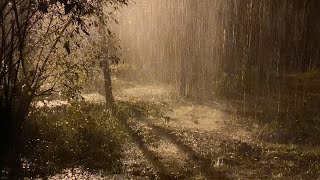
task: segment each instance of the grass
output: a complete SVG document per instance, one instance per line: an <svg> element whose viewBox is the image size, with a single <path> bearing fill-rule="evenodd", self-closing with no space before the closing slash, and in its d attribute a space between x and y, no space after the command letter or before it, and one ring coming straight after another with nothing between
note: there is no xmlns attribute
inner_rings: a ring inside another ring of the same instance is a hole
<svg viewBox="0 0 320 180"><path fill-rule="evenodd" d="M24 153L25 161L28 166L26 168L29 173L29 177L47 177L62 172L67 168L81 168L91 172L102 172L106 174L115 173L120 173L122 169L122 163L121 163L123 147L129 139L122 122L132 118L138 120L147 117L155 117L155 119L159 119L164 116L161 110L162 107L156 103L141 101L117 101L111 112L106 110L103 104L92 104L84 102L73 103L71 106L64 106L52 108L42 107L44 108L33 109L24 128L25 136L26 149ZM306 149L304 146L285 144L276 144L268 143L260 144L250 143L227 139L219 145L220 151L215 153L223 158L225 165L217 168L241 178L246 177L253 179L264 179L268 177L277 177L282 178L291 177L295 179L315 179L319 177L320 168L319 163L320 151L315 148ZM311 137L310 141L315 142L318 130L311 131L310 127L315 128L320 126L311 126L317 122L305 123L306 120L297 122L304 122L298 126L292 122L282 120L275 124L270 123L263 131L268 135L273 135L268 142L275 140L275 142L294 143L290 137L285 135L292 134L292 137L304 137L303 133L308 132L307 137ZM304 114L300 117L306 117ZM313 133L313 137L309 136Z"/></svg>
<svg viewBox="0 0 320 180"><path fill-rule="evenodd" d="M161 110L161 106L158 104L152 102L144 101L138 101L134 102L130 101L118 101L116 105L116 109L114 112L116 117L117 116L121 115L122 116L127 116L124 118L137 117L146 117L148 116L159 117L159 118L164 116L162 111Z"/></svg>
<svg viewBox="0 0 320 180"><path fill-rule="evenodd" d="M103 105L82 102L80 103L75 103L70 106L63 106L54 108L42 107L44 108L33 109L29 116L24 128L25 139L25 150L24 155L26 163L28 167L27 171L31 172L31 176L38 176L46 177L59 172L66 168L81 167L87 170L95 172L98 171L115 173L121 171L121 164L120 162L122 151L121 145L126 142L126 135L116 117L112 115L111 111L106 110Z"/></svg>
<svg viewBox="0 0 320 180"><path fill-rule="evenodd" d="M138 102L120 101L115 104L112 110L106 110L103 104L94 104L82 101L71 104L71 106L63 106L51 108L47 107L36 108L32 110L25 124L24 130L25 140L25 150L23 155L25 163L26 176L34 178L37 177L48 177L61 172L68 168L81 168L93 173L103 173L107 174L114 173L120 173L122 169L121 159L123 152L123 146L129 140L121 121L127 120L131 117L155 116L159 117L162 115L159 106L153 103L147 102Z"/></svg>
<svg viewBox="0 0 320 180"><path fill-rule="evenodd" d="M220 149L222 150L219 154L223 155L225 164L224 168L229 169L236 174L241 175L241 178L246 177L249 179L266 179L273 177L276 179L315 179L319 178L320 172L320 165L319 167L320 159L320 153L319 149L293 145L286 144L280 145L266 143L259 145L245 142L235 141L237 140L220 143Z"/></svg>
<svg viewBox="0 0 320 180"><path fill-rule="evenodd" d="M286 119L286 114L279 116L278 120L274 120L269 122L264 122L265 126L261 130L259 137L269 142L275 143L288 144L311 145L318 146L320 142L320 122L318 117L317 119L317 112L307 111L302 111L296 114L300 114L290 119Z"/></svg>

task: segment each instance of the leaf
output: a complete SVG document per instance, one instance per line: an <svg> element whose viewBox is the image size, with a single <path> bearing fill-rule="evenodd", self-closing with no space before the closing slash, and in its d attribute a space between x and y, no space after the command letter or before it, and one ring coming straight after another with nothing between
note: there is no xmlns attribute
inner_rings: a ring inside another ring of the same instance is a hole
<svg viewBox="0 0 320 180"><path fill-rule="evenodd" d="M95 27L98 27L99 25L97 21L94 21L93 23Z"/></svg>
<svg viewBox="0 0 320 180"><path fill-rule="evenodd" d="M58 0L60 3L65 4L67 3L67 0Z"/></svg>
<svg viewBox="0 0 320 180"><path fill-rule="evenodd" d="M65 4L64 8L65 12L65 15L69 14L71 12L75 5L73 4Z"/></svg>
<svg viewBox="0 0 320 180"><path fill-rule="evenodd" d="M112 34L110 30L108 28L107 30L110 37Z"/></svg>
<svg viewBox="0 0 320 180"><path fill-rule="evenodd" d="M50 0L50 3L51 5L57 3L59 1L57 0Z"/></svg>
<svg viewBox="0 0 320 180"><path fill-rule="evenodd" d="M69 55L71 53L70 46L70 42L68 41L66 41L63 46Z"/></svg>
<svg viewBox="0 0 320 180"><path fill-rule="evenodd" d="M48 13L48 4L43 1L40 1L39 3L39 7L38 8L40 12L44 13Z"/></svg>

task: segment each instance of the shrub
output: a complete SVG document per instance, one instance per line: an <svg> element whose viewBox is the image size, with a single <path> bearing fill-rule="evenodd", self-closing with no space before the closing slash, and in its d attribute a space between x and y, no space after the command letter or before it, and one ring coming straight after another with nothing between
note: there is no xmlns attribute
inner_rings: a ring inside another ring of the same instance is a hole
<svg viewBox="0 0 320 180"><path fill-rule="evenodd" d="M32 174L32 176L41 176L47 176L60 171L63 169L71 167L81 167L91 171L105 171L109 172L119 171L121 168L120 157L121 159L121 146L127 139L118 120L112 115L111 111L106 110L103 104L92 104L84 102L78 102L68 106L63 106L51 108L45 107L33 109L30 114L24 128L25 139L25 149L24 156L29 172L37 172Z"/></svg>

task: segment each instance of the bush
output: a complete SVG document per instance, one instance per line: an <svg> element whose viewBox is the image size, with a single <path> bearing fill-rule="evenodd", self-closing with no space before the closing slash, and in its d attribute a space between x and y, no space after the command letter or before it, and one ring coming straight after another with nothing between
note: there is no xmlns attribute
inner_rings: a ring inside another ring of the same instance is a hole
<svg viewBox="0 0 320 180"><path fill-rule="evenodd" d="M25 140L25 150L24 154L28 172L32 172L31 176L48 176L58 172L65 168L80 167L84 168L90 171L95 171L116 172L121 169L121 165L120 161L122 148L121 146L127 139L126 135L123 131L121 126L117 119L110 111L106 110L103 104L93 104L82 102L80 103L74 103L70 106L63 106L52 108L45 107L33 109L29 116L24 128Z"/></svg>
<svg viewBox="0 0 320 180"><path fill-rule="evenodd" d="M299 116L297 116L291 119L286 119L286 115L279 116L279 120L268 123L262 131L260 137L264 139L274 143L295 144L314 145L318 145L320 142L319 138L320 134L320 122L318 116L314 112L306 111L301 111Z"/></svg>

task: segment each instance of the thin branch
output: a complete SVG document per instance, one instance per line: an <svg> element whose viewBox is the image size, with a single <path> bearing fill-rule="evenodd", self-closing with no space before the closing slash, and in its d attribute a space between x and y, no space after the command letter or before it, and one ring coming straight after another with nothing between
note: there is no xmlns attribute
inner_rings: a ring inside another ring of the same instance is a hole
<svg viewBox="0 0 320 180"><path fill-rule="evenodd" d="M46 31L45 36L48 34L51 27L51 25L53 21L54 14L52 12L52 15L51 15L49 23ZM44 49L43 46L40 52L38 60L39 59L40 60ZM42 38L41 37L39 41L40 43L41 39L45 39L44 37ZM35 68L38 69L38 67ZM39 64L38 62L37 64Z"/></svg>
<svg viewBox="0 0 320 180"><path fill-rule="evenodd" d="M37 83L40 78L42 74L42 73L46 67L51 55L52 55L53 52L56 47L56 46L62 37L63 34L67 28L71 23L72 22L72 18L71 17L65 25L61 32L60 31L59 35L56 40L52 46L50 50L41 67L40 69L39 67L39 76L33 81ZM36 70L37 72L37 69Z"/></svg>

